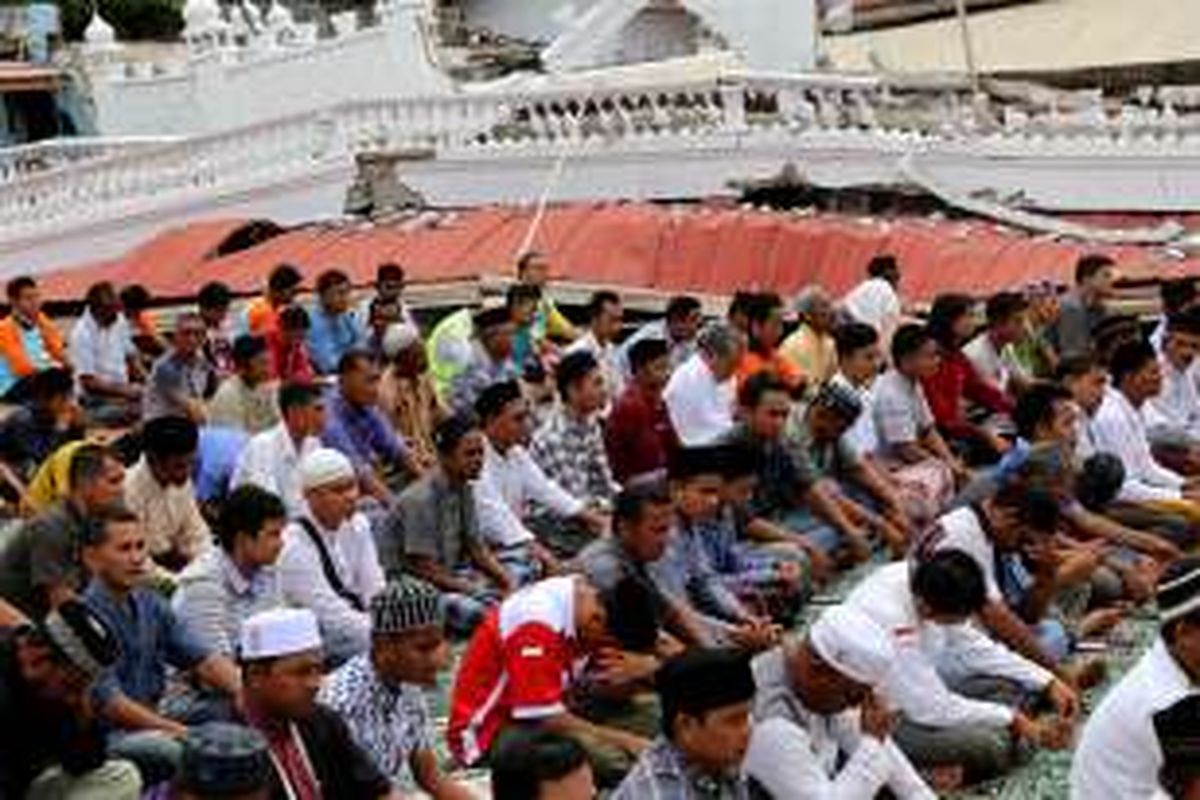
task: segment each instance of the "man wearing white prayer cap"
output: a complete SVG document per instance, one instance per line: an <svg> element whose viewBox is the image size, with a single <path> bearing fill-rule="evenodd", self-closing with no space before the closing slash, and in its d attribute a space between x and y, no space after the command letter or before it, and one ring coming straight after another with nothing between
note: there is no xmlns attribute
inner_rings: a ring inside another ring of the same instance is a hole
<svg viewBox="0 0 1200 800"><path fill-rule="evenodd" d="M368 519L357 510L358 480L350 459L335 449L319 448L304 455L298 466L299 483L305 499L303 513L292 521L284 531L284 547L277 564L284 600L288 605L310 609L315 614L330 665L336 665L368 650L370 638L369 602L386 584Z"/></svg>
<svg viewBox="0 0 1200 800"><path fill-rule="evenodd" d="M345 723L338 714L316 701L324 670L322 644L317 617L308 609L282 608L261 612L248 618L242 625L239 652L243 670L244 698L244 721L265 737L272 767L270 797L274 800L333 800L343 798L399 798L392 790L390 781L354 742Z"/></svg>
<svg viewBox="0 0 1200 800"><path fill-rule="evenodd" d="M754 707L755 723L743 769L766 795L780 800L796 797L847 800L871 800L886 786L898 799L936 797L890 737L894 717L871 692L887 675L895 654L890 637L873 621L854 609L840 606L825 611L803 639L795 638L757 657L752 664L757 689Z"/></svg>
<svg viewBox="0 0 1200 800"><path fill-rule="evenodd" d="M1161 632L1134 667L1106 694L1085 725L1074 754L1070 778L1070 797L1074 800L1153 797L1163 790L1164 769L1168 761L1158 730L1173 726L1171 718L1180 712L1176 705L1198 695L1197 682L1200 671L1200 557L1190 556L1171 563L1159 578L1155 593ZM1194 732L1200 730L1200 722L1193 718L1184 724Z"/></svg>
<svg viewBox="0 0 1200 800"><path fill-rule="evenodd" d="M382 347L383 353L388 360L394 359L405 350L421 342L420 333L415 325L404 323L395 323L388 326L382 340Z"/></svg>
<svg viewBox="0 0 1200 800"><path fill-rule="evenodd" d="M414 459L424 467L431 468L437 463L437 455L433 433L435 422L447 414L439 401L425 346L418 328L413 324L399 323L389 326L382 339L382 350L386 367L380 380L378 404L380 408L412 451Z"/></svg>

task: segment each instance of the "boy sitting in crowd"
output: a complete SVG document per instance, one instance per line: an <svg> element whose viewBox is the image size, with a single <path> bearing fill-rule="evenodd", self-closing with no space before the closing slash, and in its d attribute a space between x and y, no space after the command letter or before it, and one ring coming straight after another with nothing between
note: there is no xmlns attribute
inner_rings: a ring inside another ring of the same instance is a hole
<svg viewBox="0 0 1200 800"><path fill-rule="evenodd" d="M404 579L390 584L371 601L371 650L354 658L330 675L317 698L343 717L359 746L402 793L420 789L438 800L470 800L474 795L464 786L446 777L441 771L434 748L433 722L424 692L437 686L439 673L445 668L448 653L443 628L445 619L437 590L420 580Z"/></svg>
<svg viewBox="0 0 1200 800"><path fill-rule="evenodd" d="M880 456L889 462L912 466L931 458L940 461L950 469L957 482L964 482L971 476L963 462L953 453L939 432L922 384L937 373L939 355L937 343L926 329L910 323L897 329L891 344L892 366L876 383L873 390L873 405L874 421L880 444Z"/></svg>
<svg viewBox="0 0 1200 800"><path fill-rule="evenodd" d="M683 449L678 453L670 473L671 489L675 510L675 526L663 555L650 569L656 584L663 593L678 602L690 606L703 621L705 632L701 641L707 644L728 641L754 649L761 649L775 643L780 629L766 617L754 613L719 579L704 550L701 527L715 519L720 511L723 482L723 448L718 446Z"/></svg>
<svg viewBox="0 0 1200 800"><path fill-rule="evenodd" d="M480 474L484 457L484 434L470 413L458 413L440 422L433 433L440 463L402 493L382 529L382 562L389 576L404 572L423 578L441 591L449 628L456 635L470 636L487 611L518 585L481 537L471 487Z"/></svg>
<svg viewBox="0 0 1200 800"><path fill-rule="evenodd" d="M109 740L109 753L135 762L147 786L172 778L180 763L180 740L188 725L228 716L241 690L240 674L230 658L208 648L186 628L159 593L144 586L151 564L147 539L136 516L116 506L96 515L83 546L83 560L93 578L82 598L113 631L120 645L120 655L113 669L100 680L92 694L96 709L113 727ZM167 689L167 666L192 674L211 694L186 695L184 700L160 707Z"/></svg>
<svg viewBox="0 0 1200 800"><path fill-rule="evenodd" d="M530 454L546 476L574 497L585 500L592 509L606 509L617 491L605 448L603 428L599 415L607 402L603 370L597 358L590 351L568 353L557 365L556 380L561 401L531 439ZM533 523L541 534L540 538L561 558L572 558L595 534L585 526L556 520L551 509L549 520L534 518Z"/></svg>
<svg viewBox="0 0 1200 800"><path fill-rule="evenodd" d="M253 614L282 605L283 597L275 564L283 548L283 532L286 521L285 507L279 497L252 484L235 489L225 500L217 528L218 547L209 548L180 573L172 604L176 613L195 637L211 650L233 657L242 623Z"/></svg>
<svg viewBox="0 0 1200 800"><path fill-rule="evenodd" d="M731 444L723 447L720 458L722 470L721 508L711 520L697 524L702 550L719 578L746 606L757 614L785 625L793 623L810 591L809 560L802 549L785 541L756 543L749 540L747 530L751 521L749 508L759 480L757 452L743 445Z"/></svg>
<svg viewBox="0 0 1200 800"><path fill-rule="evenodd" d="M613 795L613 800L639 800L656 797L704 797L737 798L746 797L747 785L740 769L750 738L750 711L755 689L749 662L743 653L727 649L690 651L671 660L658 672L657 683L662 709L662 734L641 757Z"/></svg>

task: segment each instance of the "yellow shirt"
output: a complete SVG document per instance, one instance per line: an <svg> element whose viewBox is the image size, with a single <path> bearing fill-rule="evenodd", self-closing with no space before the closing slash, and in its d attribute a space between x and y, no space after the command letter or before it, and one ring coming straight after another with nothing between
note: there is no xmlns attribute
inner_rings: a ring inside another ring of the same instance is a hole
<svg viewBox="0 0 1200 800"><path fill-rule="evenodd" d="M572 324L558 308L555 302L549 296L543 296L536 313L534 324L534 338L539 341L545 338L558 339L572 341L578 337L578 333Z"/></svg>
<svg viewBox="0 0 1200 800"><path fill-rule="evenodd" d="M837 369L837 356L835 339L830 335L822 335L803 323L779 348L779 355L796 366L807 379L807 392L811 395L826 381L833 377Z"/></svg>
<svg viewBox="0 0 1200 800"><path fill-rule="evenodd" d="M87 440L76 440L62 445L49 456L39 467L27 487L26 494L30 512L38 514L57 501L66 498L69 493L69 474L72 461L78 450L86 444L94 443Z"/></svg>

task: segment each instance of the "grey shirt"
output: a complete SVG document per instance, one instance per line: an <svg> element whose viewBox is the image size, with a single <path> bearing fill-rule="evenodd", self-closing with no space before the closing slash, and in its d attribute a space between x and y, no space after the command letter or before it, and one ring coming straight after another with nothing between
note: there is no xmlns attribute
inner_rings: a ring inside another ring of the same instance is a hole
<svg viewBox="0 0 1200 800"><path fill-rule="evenodd" d="M439 468L405 488L385 522L380 557L385 572L390 575L403 571L405 555L431 558L452 571L468 562L470 547L481 543L472 489L469 485L452 485Z"/></svg>
<svg viewBox="0 0 1200 800"><path fill-rule="evenodd" d="M180 359L175 351L170 351L158 359L153 366L143 398L143 416L146 421L165 416L187 416L186 409L176 401L180 395L203 402L216 389L216 374L207 360L199 353L191 362Z"/></svg>
<svg viewBox="0 0 1200 800"><path fill-rule="evenodd" d="M209 649L231 656L235 654L242 623L254 614L284 605L277 571L273 565L263 566L248 577L234 564L223 549L215 547L207 550L192 561L178 577L178 586L172 598L173 608L190 632Z"/></svg>
<svg viewBox="0 0 1200 800"><path fill-rule="evenodd" d="M878 378L873 390L874 398L872 410L882 453L886 456L897 446L918 441L936 423L923 390L919 383L893 369Z"/></svg>
<svg viewBox="0 0 1200 800"><path fill-rule="evenodd" d="M0 595L32 619L39 620L49 611L46 590L54 585L64 585L80 592L87 583L80 553L85 520L68 501L60 501L41 514L20 525L0 552Z"/></svg>
<svg viewBox="0 0 1200 800"><path fill-rule="evenodd" d="M1049 332L1049 339L1061 358L1088 353L1092 346L1092 332L1106 316L1104 305L1085 306L1077 292L1070 292L1061 299L1059 318Z"/></svg>
<svg viewBox="0 0 1200 800"><path fill-rule="evenodd" d="M816 442L808 425L803 408L797 407L790 417L785 442L803 482L809 485L823 478L835 480L846 477L859 467L859 457L844 437L824 442Z"/></svg>
<svg viewBox="0 0 1200 800"><path fill-rule="evenodd" d="M607 536L592 541L578 554L572 564L574 568L586 575L591 583L602 592L612 592L622 580L631 579L641 583L651 596L655 597L657 602L657 610L661 615L667 605L666 601L652 577L647 563L637 561L630 556L615 536Z"/></svg>

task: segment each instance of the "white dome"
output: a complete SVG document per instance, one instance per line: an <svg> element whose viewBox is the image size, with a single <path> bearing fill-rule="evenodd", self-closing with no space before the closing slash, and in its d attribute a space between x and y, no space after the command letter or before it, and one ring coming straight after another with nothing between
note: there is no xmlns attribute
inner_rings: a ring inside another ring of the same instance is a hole
<svg viewBox="0 0 1200 800"><path fill-rule="evenodd" d="M235 37L247 37L253 32L249 21L246 15L244 6L240 2L230 8L230 29Z"/></svg>
<svg viewBox="0 0 1200 800"><path fill-rule="evenodd" d="M200 34L220 27L223 20L218 0L187 0L183 13L186 33L191 34Z"/></svg>
<svg viewBox="0 0 1200 800"><path fill-rule="evenodd" d="M103 18L99 13L98 9L93 11L91 19L84 33L84 41L90 45L109 45L115 43L115 31Z"/></svg>

